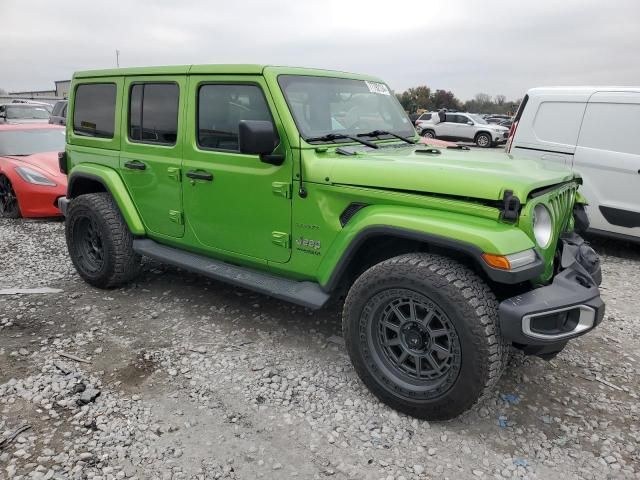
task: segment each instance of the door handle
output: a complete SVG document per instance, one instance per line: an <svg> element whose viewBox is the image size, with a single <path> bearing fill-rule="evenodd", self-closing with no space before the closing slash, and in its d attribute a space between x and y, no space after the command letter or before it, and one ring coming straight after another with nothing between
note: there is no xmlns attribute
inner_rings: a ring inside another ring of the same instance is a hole
<svg viewBox="0 0 640 480"><path fill-rule="evenodd" d="M187 171L186 176L194 180L198 180L211 181L213 180L213 175L210 173L202 171Z"/></svg>
<svg viewBox="0 0 640 480"><path fill-rule="evenodd" d="M145 164L141 162L136 160L137 161L129 161L124 164L125 167L129 169L138 170L143 170L147 169Z"/></svg>

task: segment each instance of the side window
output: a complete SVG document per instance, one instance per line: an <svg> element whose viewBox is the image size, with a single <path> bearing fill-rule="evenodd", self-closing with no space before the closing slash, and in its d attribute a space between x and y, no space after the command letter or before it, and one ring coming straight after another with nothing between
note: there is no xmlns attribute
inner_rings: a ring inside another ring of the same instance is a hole
<svg viewBox="0 0 640 480"><path fill-rule="evenodd" d="M239 124L240 120L254 120L273 121L262 90L256 85L234 85L206 84L201 86L198 91L198 125L197 140L200 147L207 149L216 149L232 151L239 151L238 138Z"/></svg>
<svg viewBox="0 0 640 480"><path fill-rule="evenodd" d="M541 141L559 144L570 145L576 144L581 122L585 107L585 103L575 102L542 102L539 107L533 122L533 130L536 137Z"/></svg>
<svg viewBox="0 0 640 480"><path fill-rule="evenodd" d="M54 106L51 115L54 116L59 116L63 105L61 102L57 102Z"/></svg>
<svg viewBox="0 0 640 480"><path fill-rule="evenodd" d="M177 84L169 83L145 83L143 84L134 84L130 91L129 114L129 139L136 142L169 145L176 144L177 134L179 102L179 88Z"/></svg>
<svg viewBox="0 0 640 480"><path fill-rule="evenodd" d="M116 85L109 83L102 84L97 83L93 84L82 84L77 87L75 95L73 122L73 128L75 133L80 135L87 136L105 138L113 138L115 122L116 94Z"/></svg>
<svg viewBox="0 0 640 480"><path fill-rule="evenodd" d="M580 133L579 145L583 147L631 154L640 155L640 104L604 103L589 103L586 109Z"/></svg>
<svg viewBox="0 0 640 480"><path fill-rule="evenodd" d="M463 115L457 115L457 123L466 125L469 121L472 121L469 118Z"/></svg>
<svg viewBox="0 0 640 480"><path fill-rule="evenodd" d="M67 110L67 105L69 104L65 103L61 113L60 115L65 118L66 118Z"/></svg>

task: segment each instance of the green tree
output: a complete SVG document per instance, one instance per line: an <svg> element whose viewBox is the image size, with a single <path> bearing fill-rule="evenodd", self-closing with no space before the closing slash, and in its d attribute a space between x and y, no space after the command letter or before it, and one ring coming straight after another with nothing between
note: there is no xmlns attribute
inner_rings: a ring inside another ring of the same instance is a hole
<svg viewBox="0 0 640 480"><path fill-rule="evenodd" d="M451 91L447 91L442 89L437 89L433 94L431 100L433 109L438 110L444 108L448 110L459 110L461 107L461 103L455 96Z"/></svg>

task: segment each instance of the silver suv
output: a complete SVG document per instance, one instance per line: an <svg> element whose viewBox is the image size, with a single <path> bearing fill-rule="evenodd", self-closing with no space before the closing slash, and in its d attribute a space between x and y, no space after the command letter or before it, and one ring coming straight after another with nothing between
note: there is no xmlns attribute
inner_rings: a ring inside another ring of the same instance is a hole
<svg viewBox="0 0 640 480"><path fill-rule="evenodd" d="M498 125L494 125L490 124L479 115L466 113L446 113L444 121L437 123L431 122L422 122L419 127L420 133L423 137L457 141L471 141L480 147L486 148L506 143L509 129Z"/></svg>

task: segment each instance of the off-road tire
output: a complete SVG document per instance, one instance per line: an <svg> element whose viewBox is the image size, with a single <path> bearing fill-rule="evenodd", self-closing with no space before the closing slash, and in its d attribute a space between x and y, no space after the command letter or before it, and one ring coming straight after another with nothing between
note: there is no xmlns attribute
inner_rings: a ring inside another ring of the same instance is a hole
<svg viewBox="0 0 640 480"><path fill-rule="evenodd" d="M423 130L423 132L421 134L422 137L427 138L436 138L436 136L435 131L431 130Z"/></svg>
<svg viewBox="0 0 640 480"><path fill-rule="evenodd" d="M88 283L98 288L107 289L117 287L125 284L134 278L140 272L141 264L141 256L134 252L132 247L133 237L124 220L115 201L109 193L92 193L78 196L71 201L67 211L65 232L68 250L73 263L80 276ZM98 243L102 252L100 256L90 252L91 248L86 246L90 243L88 237L95 238L94 243ZM86 234L85 230L91 229L92 235ZM89 261L89 257L93 257L93 261Z"/></svg>
<svg viewBox="0 0 640 480"><path fill-rule="evenodd" d="M375 265L363 273L355 282L348 293L343 310L343 331L348 353L359 377L378 398L396 410L421 419L444 420L454 418L470 408L487 394L497 382L507 363L510 348L500 335L498 317L498 301L487 285L469 268L449 258L433 254L417 253L398 256ZM453 326L459 342L459 366L457 373L450 369L451 377L447 388L429 393L428 389L418 394L405 388L405 379L399 371L385 366L386 358L375 346L375 334L371 333L371 324L385 311L384 304L398 292L406 292L429 299L447 316Z"/></svg>
<svg viewBox="0 0 640 480"><path fill-rule="evenodd" d="M490 134L484 132L480 132L482 133L477 134L474 141L476 145L482 148L489 148L489 147L493 146L493 140ZM482 138L486 139L483 142Z"/></svg>
<svg viewBox="0 0 640 480"><path fill-rule="evenodd" d="M9 178L3 175L0 175L0 190L8 189L9 191L5 193L12 195L13 201L9 207L5 210L1 204L0 207L0 217L5 218L13 219L17 219L21 217L21 213L18 200L13 189L13 187ZM3 199L0 198L1 203ZM4 192L0 191L0 194Z"/></svg>

